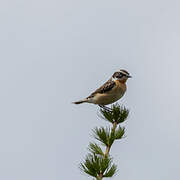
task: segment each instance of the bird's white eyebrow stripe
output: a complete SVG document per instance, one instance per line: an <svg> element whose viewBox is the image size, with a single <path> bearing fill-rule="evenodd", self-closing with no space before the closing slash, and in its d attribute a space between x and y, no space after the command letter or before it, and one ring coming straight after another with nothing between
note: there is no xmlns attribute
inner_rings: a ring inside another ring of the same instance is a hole
<svg viewBox="0 0 180 180"><path fill-rule="evenodd" d="M120 70L119 72L123 73L121 74L129 75L129 74L125 72Z"/></svg>

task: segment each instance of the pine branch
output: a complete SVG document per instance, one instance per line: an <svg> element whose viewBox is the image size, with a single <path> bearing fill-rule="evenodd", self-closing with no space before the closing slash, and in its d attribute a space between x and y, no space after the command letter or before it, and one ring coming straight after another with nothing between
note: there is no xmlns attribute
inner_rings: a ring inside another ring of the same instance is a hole
<svg viewBox="0 0 180 180"><path fill-rule="evenodd" d="M109 136L109 142L106 146L106 150L105 151L104 156L103 158L105 159L109 157L109 153L112 145L115 139L115 131L117 126L117 122L114 122L113 124L113 128L112 126L111 132ZM98 178L96 179L101 180L102 180L104 176L105 177L112 177L115 173L117 169L117 167L114 163L110 169L110 171L106 170L108 171L105 173L103 172L99 173Z"/></svg>
<svg viewBox="0 0 180 180"><path fill-rule="evenodd" d="M91 153L103 156L104 154L100 146L95 143L90 143L89 146L89 148L88 148Z"/></svg>
<svg viewBox="0 0 180 180"><path fill-rule="evenodd" d="M108 111L104 109L101 108L100 111L101 114L100 117L105 120L110 122L111 123L117 122L115 123L119 124L125 121L127 118L129 114L129 110L123 106L121 106L117 103L111 106L112 111Z"/></svg>
<svg viewBox="0 0 180 180"><path fill-rule="evenodd" d="M96 180L101 180L106 177L111 177L115 174L117 170L117 166L116 165L112 163L112 159L110 156L110 150L114 141L118 140L123 138L125 132L125 128L120 126L119 124L123 122L127 119L129 112L125 107L120 106L116 104L112 106L112 111L109 111L104 109L100 109L101 115L101 117L112 124L112 127L105 127L107 128L102 127L98 128L96 127L93 131L93 135L95 139L99 141L106 147L104 153L103 151L99 145L95 143L90 143L88 149L90 152L86 157L84 162L80 164L80 169L85 173L91 176L96 178Z"/></svg>

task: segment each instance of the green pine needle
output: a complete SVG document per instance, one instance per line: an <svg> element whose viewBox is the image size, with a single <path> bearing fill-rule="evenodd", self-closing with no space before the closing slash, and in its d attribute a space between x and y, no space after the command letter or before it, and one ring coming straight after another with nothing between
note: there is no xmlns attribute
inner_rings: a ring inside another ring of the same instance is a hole
<svg viewBox="0 0 180 180"><path fill-rule="evenodd" d="M121 139L125 133L125 128L123 126L123 129L120 125L117 130L116 128L115 135L114 134L115 138L116 139Z"/></svg>
<svg viewBox="0 0 180 180"><path fill-rule="evenodd" d="M106 146L111 147L111 146L116 139L121 139L123 136L125 132L125 128L123 128L119 126L115 131L113 131L109 128L99 127L101 128L96 128L93 130L94 138L101 142L102 142L102 144ZM92 144L91 142L89 149L91 152L97 154L102 155L102 149L96 144Z"/></svg>
<svg viewBox="0 0 180 180"><path fill-rule="evenodd" d="M104 177L111 177L115 174L117 170L117 166L114 164L113 164L110 169L109 168L103 176Z"/></svg>
<svg viewBox="0 0 180 180"><path fill-rule="evenodd" d="M110 129L106 128L103 127L99 128L96 127L93 131L94 135L94 138L100 141L106 146L110 145L109 144L109 139Z"/></svg>
<svg viewBox="0 0 180 180"><path fill-rule="evenodd" d="M116 103L117 104L112 105L111 107L112 111L109 111L101 108L100 111L102 116L101 116L103 119L112 123L117 122L117 124L124 122L127 118L129 114L129 110L123 106L120 106L120 105Z"/></svg>
<svg viewBox="0 0 180 180"><path fill-rule="evenodd" d="M90 143L89 146L89 148L88 148L91 153L104 156L104 154L100 146L95 143Z"/></svg>
<svg viewBox="0 0 180 180"><path fill-rule="evenodd" d="M115 174L117 167L116 169L116 165L112 164L112 158L108 157L100 156L95 155L97 154L88 154L84 162L80 164L80 169L85 173L89 175L97 178L100 175L98 174L103 174L103 177L111 177Z"/></svg>
<svg viewBox="0 0 180 180"><path fill-rule="evenodd" d="M111 146L116 138L115 139L115 135L114 131L113 131L109 128L99 127L101 128L96 128L93 130L94 136L94 138L100 141L101 143L102 141L102 144L106 146L111 147Z"/></svg>

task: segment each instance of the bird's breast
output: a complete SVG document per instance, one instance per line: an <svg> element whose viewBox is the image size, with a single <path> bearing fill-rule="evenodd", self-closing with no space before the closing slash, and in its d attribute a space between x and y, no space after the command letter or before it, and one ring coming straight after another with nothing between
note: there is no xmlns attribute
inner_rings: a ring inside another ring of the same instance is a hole
<svg viewBox="0 0 180 180"><path fill-rule="evenodd" d="M123 86L119 84L115 86L112 90L113 91L108 92L107 95L108 97L109 95L110 99L111 97L114 102L120 99L124 94L126 90L126 88L123 84Z"/></svg>
<svg viewBox="0 0 180 180"><path fill-rule="evenodd" d="M116 79L115 84L116 84L115 89L117 89L117 91L124 91L125 93L126 89L126 84L121 82L117 80Z"/></svg>

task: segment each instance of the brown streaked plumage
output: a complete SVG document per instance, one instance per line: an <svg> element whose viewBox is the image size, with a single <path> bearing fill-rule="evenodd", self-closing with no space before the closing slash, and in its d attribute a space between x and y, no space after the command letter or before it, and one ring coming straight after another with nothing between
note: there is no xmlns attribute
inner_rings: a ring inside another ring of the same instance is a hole
<svg viewBox="0 0 180 180"><path fill-rule="evenodd" d="M116 84L115 82L110 79L99 88L92 93L88 98L92 97L96 94L98 93L102 94L108 92L106 91L110 91Z"/></svg>
<svg viewBox="0 0 180 180"><path fill-rule="evenodd" d="M131 77L127 71L125 70L121 70L116 72L115 72L110 79L99 88L92 93L91 95L84 99L79 101L74 102L74 104L80 104L85 102L87 103L91 103L101 105L107 105L115 102L121 98L124 94L126 91L126 83L127 79Z"/></svg>

